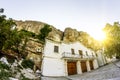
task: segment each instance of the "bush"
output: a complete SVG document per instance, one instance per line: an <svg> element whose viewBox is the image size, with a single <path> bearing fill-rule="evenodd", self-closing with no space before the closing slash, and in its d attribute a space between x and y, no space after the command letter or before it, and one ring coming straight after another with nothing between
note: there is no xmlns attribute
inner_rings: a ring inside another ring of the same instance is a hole
<svg viewBox="0 0 120 80"><path fill-rule="evenodd" d="M6 71L2 69L0 73L0 80L9 80L9 76L10 77L13 75L11 73Z"/></svg>
<svg viewBox="0 0 120 80"><path fill-rule="evenodd" d="M32 60L26 60L26 59L22 61L21 65L25 68L29 68L33 69L34 63Z"/></svg>
<svg viewBox="0 0 120 80"><path fill-rule="evenodd" d="M21 75L21 80L32 80L28 78L26 78L22 73Z"/></svg>
<svg viewBox="0 0 120 80"><path fill-rule="evenodd" d="M2 64L4 63L0 62L0 69L3 69L10 70L10 67L6 64Z"/></svg>
<svg viewBox="0 0 120 80"><path fill-rule="evenodd" d="M23 77L22 80L31 80L31 79Z"/></svg>
<svg viewBox="0 0 120 80"><path fill-rule="evenodd" d="M11 58L12 59L8 58L7 61L11 64L13 64L15 61L15 59Z"/></svg>

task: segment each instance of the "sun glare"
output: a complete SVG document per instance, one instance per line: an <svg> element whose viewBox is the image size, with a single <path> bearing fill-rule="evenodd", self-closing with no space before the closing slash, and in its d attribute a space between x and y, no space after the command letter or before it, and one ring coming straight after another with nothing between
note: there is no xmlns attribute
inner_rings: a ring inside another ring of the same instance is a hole
<svg viewBox="0 0 120 80"><path fill-rule="evenodd" d="M95 39L99 41L101 41L105 40L106 36L104 32L102 31L98 31L96 32L91 34L91 36Z"/></svg>

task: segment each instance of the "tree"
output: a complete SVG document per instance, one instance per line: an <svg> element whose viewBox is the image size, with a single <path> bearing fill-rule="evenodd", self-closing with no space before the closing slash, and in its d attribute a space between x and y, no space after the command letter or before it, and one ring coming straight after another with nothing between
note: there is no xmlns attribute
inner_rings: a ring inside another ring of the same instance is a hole
<svg viewBox="0 0 120 80"><path fill-rule="evenodd" d="M16 25L14 21L10 18L11 19L6 19L6 16L4 15L0 15L0 51L4 52L8 50L12 50L18 53L19 53L18 47L19 49L19 44L21 43L23 38L24 38L22 33L20 32L22 31L17 31L17 29L15 27Z"/></svg>
<svg viewBox="0 0 120 80"><path fill-rule="evenodd" d="M45 38L48 36L49 32L53 31L52 30L50 27L50 25L45 24L43 28L41 29L40 30L40 34L39 32L38 38L39 40L45 42Z"/></svg>
<svg viewBox="0 0 120 80"><path fill-rule="evenodd" d="M114 22L114 24L113 25L109 24L106 24L106 25L103 30L104 30L104 31L106 34L106 39L103 44L104 44L104 49L105 53L108 57L112 57L115 56L120 57L120 26L119 22Z"/></svg>
<svg viewBox="0 0 120 80"><path fill-rule="evenodd" d="M22 55L26 55L23 53L25 53L26 45L27 47L27 42L28 42L30 37L34 37L34 39L36 35L34 34L36 33L34 33L23 29L19 31L21 38L22 39L21 43L21 45L22 43L20 52Z"/></svg>
<svg viewBox="0 0 120 80"><path fill-rule="evenodd" d="M15 26L15 23L11 20L13 19L6 20L6 16L5 15L1 15L0 18L0 49L4 50L5 49L10 48L11 45L15 43L11 42L12 41L11 38L14 31L12 30L11 29L14 24Z"/></svg>

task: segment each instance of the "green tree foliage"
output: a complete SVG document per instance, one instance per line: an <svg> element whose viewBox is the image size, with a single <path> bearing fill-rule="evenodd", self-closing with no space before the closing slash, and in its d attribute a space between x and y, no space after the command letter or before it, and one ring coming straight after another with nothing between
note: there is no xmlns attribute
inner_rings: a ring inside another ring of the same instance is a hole
<svg viewBox="0 0 120 80"><path fill-rule="evenodd" d="M36 38L34 37L36 37L35 33L34 33L23 29L19 31L20 35L22 39L23 44L22 42L22 44L20 53L24 53L27 43L28 42L30 37Z"/></svg>
<svg viewBox="0 0 120 80"><path fill-rule="evenodd" d="M3 69L10 70L10 67L8 65L1 62L0 63L0 69Z"/></svg>
<svg viewBox="0 0 120 80"><path fill-rule="evenodd" d="M0 51L5 52L3 51L12 50L16 52L16 53L20 53L19 48L19 46L22 41L22 40L25 36L23 35L26 34L22 32L24 31L17 31L16 27L15 29L16 25L15 22L11 19L6 19L6 16L5 15L1 15L0 18Z"/></svg>
<svg viewBox="0 0 120 80"><path fill-rule="evenodd" d="M12 77L12 73L7 71L3 69L0 71L0 80L9 80L9 77Z"/></svg>
<svg viewBox="0 0 120 80"><path fill-rule="evenodd" d="M6 19L6 16L4 15L0 15L0 51L5 52L3 51L12 50L18 53L24 52L23 51L26 46L27 40L28 42L28 37L33 37L37 36L33 33L25 30L20 30L19 32L16 28L17 25L15 23L12 19ZM21 52L19 48L20 48L20 43L21 45L24 40L24 45L21 47L24 49L21 49Z"/></svg>
<svg viewBox="0 0 120 80"><path fill-rule="evenodd" d="M9 50L13 50L18 53L19 53L19 48L18 50L20 43L21 43L23 38L25 38L25 36L32 35L34 34L27 32L26 32L22 30L21 31L17 31L16 27L15 29L16 25L15 22L11 19L6 19L6 16L4 15L0 15L0 51L4 52L5 51Z"/></svg>
<svg viewBox="0 0 120 80"><path fill-rule="evenodd" d="M31 60L26 60L26 59L22 61L21 65L25 68L29 68L33 69L34 65L34 62Z"/></svg>
<svg viewBox="0 0 120 80"><path fill-rule="evenodd" d="M10 78L12 75L10 71L10 67L8 65L1 62L0 63L0 80L9 80L9 76Z"/></svg>
<svg viewBox="0 0 120 80"><path fill-rule="evenodd" d="M38 35L38 39L41 41L45 42L45 39L48 35L50 31L51 33L52 29L51 30L50 25L46 25L48 24L44 25L45 26L41 29L40 30L40 34Z"/></svg>
<svg viewBox="0 0 120 80"><path fill-rule="evenodd" d="M28 31L24 29L20 30L21 33L24 38L27 36L30 37L34 37L32 38L36 37L35 33Z"/></svg>
<svg viewBox="0 0 120 80"><path fill-rule="evenodd" d="M106 34L106 40L104 42L104 48L105 54L109 57L115 56L120 57L120 26L119 22L115 22L112 26L111 24L106 24L106 25L103 30L104 30L104 31Z"/></svg>
<svg viewBox="0 0 120 80"><path fill-rule="evenodd" d="M1 15L0 18L0 50L2 50L6 49L11 48L11 46L15 44L13 40L14 40L13 37L13 36L16 37L12 34L15 34L16 31L12 30L11 31L12 27L16 24L11 20L13 19L9 19L7 20L5 15ZM16 35L17 35L17 34L16 33Z"/></svg>

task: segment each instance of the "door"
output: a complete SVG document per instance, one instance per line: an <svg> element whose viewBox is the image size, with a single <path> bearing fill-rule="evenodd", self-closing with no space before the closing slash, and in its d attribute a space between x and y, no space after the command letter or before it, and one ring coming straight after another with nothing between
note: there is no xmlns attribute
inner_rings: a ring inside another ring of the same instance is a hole
<svg viewBox="0 0 120 80"><path fill-rule="evenodd" d="M91 60L89 61L90 69L93 70L94 69L93 66L93 61Z"/></svg>
<svg viewBox="0 0 120 80"><path fill-rule="evenodd" d="M87 72L87 70L86 61L81 61L81 68L83 73L86 72Z"/></svg>
<svg viewBox="0 0 120 80"><path fill-rule="evenodd" d="M77 69L76 62L67 62L68 75L72 75L77 74Z"/></svg>

